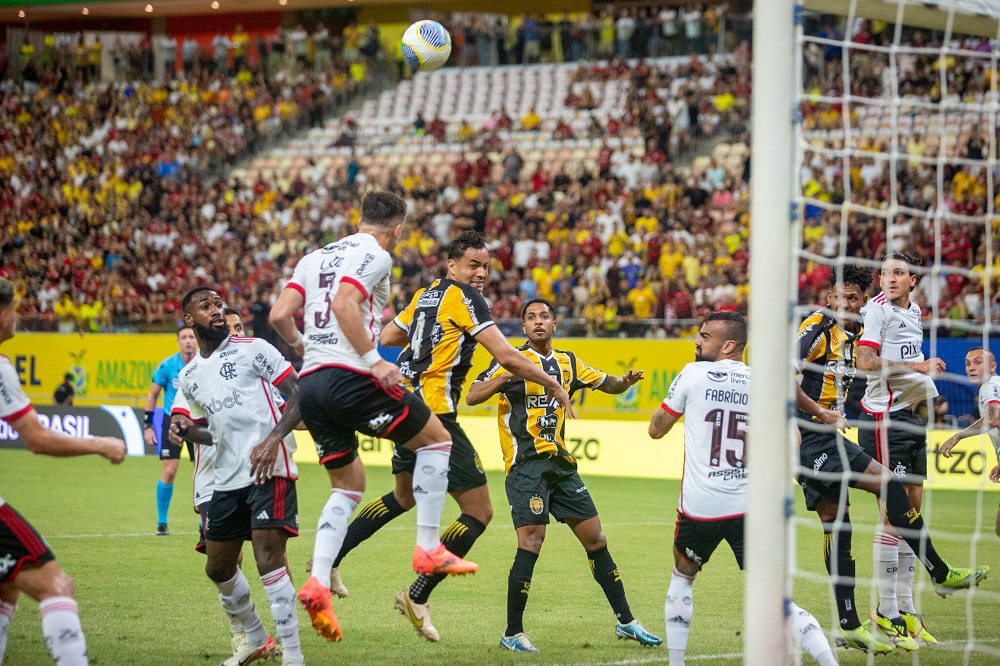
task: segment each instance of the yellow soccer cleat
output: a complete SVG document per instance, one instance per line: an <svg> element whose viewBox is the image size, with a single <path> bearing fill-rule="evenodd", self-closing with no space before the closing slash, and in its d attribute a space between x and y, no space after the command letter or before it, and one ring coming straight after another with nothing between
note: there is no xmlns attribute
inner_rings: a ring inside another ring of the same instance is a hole
<svg viewBox="0 0 1000 666"><path fill-rule="evenodd" d="M919 614L913 613L909 613L901 611L900 614L906 624L908 633L919 642L925 644L938 644L937 639L930 634L926 629Z"/></svg>
<svg viewBox="0 0 1000 666"><path fill-rule="evenodd" d="M905 623L900 617L889 619L876 610L871 615L871 630L873 634L876 630L890 640L894 646L907 651L914 651L919 649L919 644L910 636Z"/></svg>
<svg viewBox="0 0 1000 666"><path fill-rule="evenodd" d="M863 625L854 629L846 630L842 628L838 628L838 634L835 638L835 642L838 646L860 650L875 655L888 654L894 652L894 646L880 641Z"/></svg>

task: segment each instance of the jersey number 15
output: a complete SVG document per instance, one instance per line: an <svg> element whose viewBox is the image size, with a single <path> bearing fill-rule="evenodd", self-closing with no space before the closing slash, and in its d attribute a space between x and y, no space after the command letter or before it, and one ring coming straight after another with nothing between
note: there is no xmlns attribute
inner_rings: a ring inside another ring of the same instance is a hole
<svg viewBox="0 0 1000 666"><path fill-rule="evenodd" d="M729 411L727 420L725 409L715 409L708 412L704 420L712 425L712 433L710 455L710 467L720 467L724 436L729 440L740 442L736 447L728 448L725 452L726 460L730 467L745 467L745 457L746 431L748 419L747 413L736 411Z"/></svg>

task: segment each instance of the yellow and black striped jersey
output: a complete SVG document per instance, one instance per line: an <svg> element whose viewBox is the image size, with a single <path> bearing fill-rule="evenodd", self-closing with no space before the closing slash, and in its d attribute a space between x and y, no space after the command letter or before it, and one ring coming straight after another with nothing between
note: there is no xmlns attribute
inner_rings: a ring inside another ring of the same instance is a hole
<svg viewBox="0 0 1000 666"><path fill-rule="evenodd" d="M433 412L440 414L455 413L465 379L471 366L476 345L475 336L494 323L487 302L479 291L468 285L443 278L416 293L407 308L394 319L395 324L407 332L408 343L397 360L406 385L423 400Z"/></svg>
<svg viewBox="0 0 1000 666"><path fill-rule="evenodd" d="M565 409L550 397L542 386L513 377L501 390L498 416L501 445L507 474L512 466L528 458L559 456L575 464L576 460L565 447L564 437L565 421ZM525 356L551 376L561 381L563 387L570 394L584 388L598 388L608 378L606 374L589 366L569 351L554 350L544 357L526 344L518 348ZM495 360L475 381L488 381L503 369Z"/></svg>
<svg viewBox="0 0 1000 666"><path fill-rule="evenodd" d="M823 408L843 411L845 400L856 371L855 362L856 342L862 332L851 333L840 327L829 311L823 310L812 314L803 321L800 327L798 339L801 379L800 386L807 395ZM813 418L800 410L799 415L803 418Z"/></svg>

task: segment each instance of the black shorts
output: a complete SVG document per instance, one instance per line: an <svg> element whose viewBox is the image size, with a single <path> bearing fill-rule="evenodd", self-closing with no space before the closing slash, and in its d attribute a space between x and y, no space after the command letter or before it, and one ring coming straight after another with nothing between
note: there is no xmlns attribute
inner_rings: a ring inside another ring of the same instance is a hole
<svg viewBox="0 0 1000 666"><path fill-rule="evenodd" d="M181 452L184 447L175 445L170 441L169 432L171 417L169 413L165 412L161 426L159 448L159 456L161 460L179 460L181 456ZM195 457L192 442L184 442L189 455L189 459L193 461Z"/></svg>
<svg viewBox="0 0 1000 666"><path fill-rule="evenodd" d="M431 418L431 412L424 402L402 387L383 389L371 375L338 367L326 367L307 374L299 379L301 412L305 423L314 439L319 460L327 469L336 469L347 465L357 458L358 441L356 433L361 432L370 436L388 439L402 445L416 436Z"/></svg>
<svg viewBox="0 0 1000 666"><path fill-rule="evenodd" d="M42 565L55 560L55 556L39 533L15 510L8 504L1 504L0 509L0 584L11 582L15 579L25 562Z"/></svg>
<svg viewBox="0 0 1000 666"><path fill-rule="evenodd" d="M549 513L562 523L572 519L584 520L596 517L598 513L588 490L579 475L575 465L559 457L540 457L526 459L512 466L506 478L505 487L515 529L527 525L545 525L549 523Z"/></svg>
<svg viewBox="0 0 1000 666"><path fill-rule="evenodd" d="M740 569L744 569L744 517L740 516L715 520L709 519L694 519L678 511L674 539L674 547L687 559L701 568L707 563L715 550L723 539L729 543Z"/></svg>
<svg viewBox="0 0 1000 666"><path fill-rule="evenodd" d="M216 490L208 506L206 520L206 540L217 542L239 540L250 540L252 530L274 529L287 531L291 536L298 536L297 495L295 481L282 477L273 477L262 485L253 485L230 491Z"/></svg>
<svg viewBox="0 0 1000 666"><path fill-rule="evenodd" d="M487 484L487 478L478 453L457 420L456 415L452 414L439 414L438 417L452 438L452 446L449 463L448 480L448 492L454 493L481 487ZM416 453L399 444L394 447L392 462L393 475L403 472L412 474L416 464Z"/></svg>
<svg viewBox="0 0 1000 666"><path fill-rule="evenodd" d="M906 484L921 485L927 476L927 447L926 424L919 416L906 409L886 414L862 413L859 423L859 443L864 452L890 470Z"/></svg>
<svg viewBox="0 0 1000 666"><path fill-rule="evenodd" d="M800 419L800 431L802 439L800 450L800 468L797 475L797 479L803 491L807 508L811 511L816 510L817 501L824 500L838 506L841 501L842 482L846 479L841 474L846 470L859 474L864 473L873 459L857 445L843 437L842 433L831 426L825 426L816 422L803 423ZM847 485L853 488L857 479L847 479ZM844 493L844 507L849 506L848 495Z"/></svg>

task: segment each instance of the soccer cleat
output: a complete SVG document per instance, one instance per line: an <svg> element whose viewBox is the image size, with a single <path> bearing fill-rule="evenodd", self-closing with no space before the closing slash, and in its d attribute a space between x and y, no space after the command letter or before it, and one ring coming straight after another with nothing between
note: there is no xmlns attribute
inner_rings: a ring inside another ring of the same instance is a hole
<svg viewBox="0 0 1000 666"><path fill-rule="evenodd" d="M919 649L919 645L909 634L904 620L900 617L889 619L876 610L871 615L872 628L877 630L892 641L893 645L907 651L914 651Z"/></svg>
<svg viewBox="0 0 1000 666"><path fill-rule="evenodd" d="M621 640L633 640L639 643L643 646L659 646L664 640L656 636L649 632L637 619L633 619L634 620L626 624L617 623L615 630L617 637Z"/></svg>
<svg viewBox="0 0 1000 666"><path fill-rule="evenodd" d="M429 604L419 604L413 601L408 591L401 591L396 594L394 606L399 612L411 622L418 634L431 642L438 642L440 637L438 632L431 622L429 611Z"/></svg>
<svg viewBox="0 0 1000 666"><path fill-rule="evenodd" d="M333 567L331 570L330 581L330 592L340 598L346 598L348 595L348 590L341 580L338 567ZM307 562L306 567L306 572L311 574L313 561L311 557Z"/></svg>
<svg viewBox="0 0 1000 666"><path fill-rule="evenodd" d="M334 567L331 569L330 582L330 589L332 593L340 598L346 598L348 595L348 590L342 581L340 576L338 567Z"/></svg>
<svg viewBox="0 0 1000 666"><path fill-rule="evenodd" d="M906 625L908 633L919 642L925 644L938 644L937 639L930 634L923 625L922 618L919 614L913 613L909 613L901 611L900 614Z"/></svg>
<svg viewBox="0 0 1000 666"><path fill-rule="evenodd" d="M269 658L275 654L276 644L273 638L269 636L264 645L255 647L247 644L246 642L242 643L237 651L230 658L223 662L222 666L243 666L259 660Z"/></svg>
<svg viewBox="0 0 1000 666"><path fill-rule="evenodd" d="M231 648L234 654L236 654L240 647L246 640L246 634L242 632L238 632L231 635Z"/></svg>
<svg viewBox="0 0 1000 666"><path fill-rule="evenodd" d="M304 661L300 659L283 656L281 662L282 666L304 666Z"/></svg>
<svg viewBox="0 0 1000 666"><path fill-rule="evenodd" d="M894 650L894 646L877 640L866 627L862 625L854 629L846 630L842 628L838 628L838 634L835 638L835 642L837 646L855 649L876 655L892 653Z"/></svg>
<svg viewBox="0 0 1000 666"><path fill-rule="evenodd" d="M480 565L462 559L448 551L440 542L436 549L429 553L417 544L415 548L412 563L413 569L417 574L432 575L440 574L455 575L464 575L477 572Z"/></svg>
<svg viewBox="0 0 1000 666"><path fill-rule="evenodd" d="M953 593L958 590L965 589L975 586L988 577L989 569L988 565L978 569L949 567L948 573L944 581L935 584L935 591L940 597L945 597Z"/></svg>
<svg viewBox="0 0 1000 666"><path fill-rule="evenodd" d="M331 592L323 586L315 576L311 576L299 592L298 596L301 603L309 616L316 633L331 642L339 642L343 637L341 629L331 604Z"/></svg>
<svg viewBox="0 0 1000 666"><path fill-rule="evenodd" d="M510 637L502 636L500 642L500 646L513 652L541 652L530 641L525 633L522 632Z"/></svg>
<svg viewBox="0 0 1000 666"><path fill-rule="evenodd" d="M156 531L156 536L165 536L169 535L168 527L167 523L158 523Z"/></svg>

